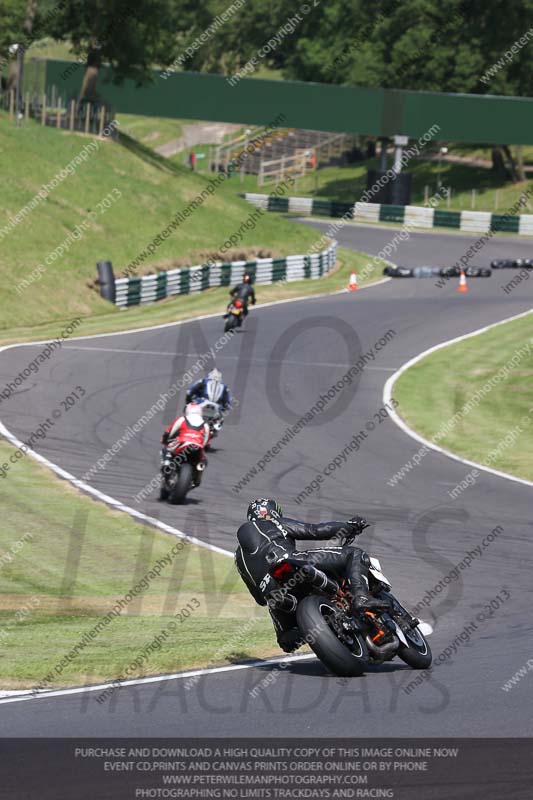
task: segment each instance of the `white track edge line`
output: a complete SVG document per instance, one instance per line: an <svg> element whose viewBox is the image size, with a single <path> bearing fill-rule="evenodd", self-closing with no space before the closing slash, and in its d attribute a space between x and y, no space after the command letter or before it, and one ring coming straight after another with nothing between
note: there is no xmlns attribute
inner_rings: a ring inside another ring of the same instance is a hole
<svg viewBox="0 0 533 800"><path fill-rule="evenodd" d="M35 451L30 449L27 454L59 476L68 481L78 489L95 497L114 509L125 513L137 520L143 521L165 532L201 547L228 557L233 557L233 552L206 543L156 519L140 512L103 493L77 478ZM219 313L185 319L174 322L130 330L76 337L69 337L69 341L97 338L108 336L124 335L170 327L205 319L220 317ZM317 295L307 296L265 303L260 305L257 310L270 306L310 299L317 299L347 293L347 288L338 291ZM0 420L0 433L15 446L19 448L24 444L8 430ZM10 349L22 346L32 346L40 344L45 344L53 340L48 339L40 341L17 343L0 346L0 353ZM0 698L0 704L28 699L35 699L30 695L22 695L17 697L7 698ZM367 289L389 282L391 278L387 277L374 283L360 287L360 290ZM47 694L47 696L58 696L56 692ZM80 690L65 690L69 693ZM263 664L272 662L257 662ZM162 681L170 678L161 678Z"/></svg>
<svg viewBox="0 0 533 800"><path fill-rule="evenodd" d="M171 535L184 539L193 544L229 557L233 557L233 552L209 544L189 535L182 531L134 509L103 493L76 477L37 452L30 449L27 454L62 478L68 481L80 490L93 496L116 510L124 512L138 520L148 523ZM219 317L219 312L199 317L194 317L173 322L130 330L76 337L69 337L69 341L89 339L143 332L176 326L201 320ZM304 300L315 299L346 293L348 289L343 289L338 291L317 295L268 302L259 306L257 310L265 307ZM33 346L47 343L54 340L47 339L41 341L14 343L0 346L0 354L7 350L23 346ZM0 432L10 443L19 448L24 444L12 434L0 420ZM385 278L375 283L360 287L361 291L390 281L392 278Z"/></svg>
<svg viewBox="0 0 533 800"><path fill-rule="evenodd" d="M121 682L117 689L127 687L181 679L240 670L250 669L267 665L273 665L315 659L315 653L295 656L279 657L268 659L259 659L249 663L228 665L210 668L205 668L178 673L172 673L165 675L150 676ZM0 697L0 705L9 703L18 702L87 693L103 690L114 686L114 680L102 684L53 690L42 690L33 694L32 690L22 690L17 694L7 697Z"/></svg>
<svg viewBox="0 0 533 800"><path fill-rule="evenodd" d="M451 345L482 334L492 329L527 316L533 313L533 308L529 310L452 339L429 348L405 363L386 381L383 391L383 404L390 404L394 385L404 372L430 354ZM388 406L390 417L401 430L409 436L429 448L456 461L476 468L491 474L526 486L533 487L533 482L483 465L460 456L437 445L411 429L395 410Z"/></svg>
<svg viewBox="0 0 533 800"><path fill-rule="evenodd" d="M47 467L60 477L68 481L77 488L84 492L92 495L114 509L126 513L137 520L143 521L165 532L194 544L226 556L233 557L233 553L205 542L182 531L132 508L105 494L81 480L49 460L44 456L32 450L28 450L27 454L43 465ZM16 438L0 421L0 434L19 449L24 443Z"/></svg>

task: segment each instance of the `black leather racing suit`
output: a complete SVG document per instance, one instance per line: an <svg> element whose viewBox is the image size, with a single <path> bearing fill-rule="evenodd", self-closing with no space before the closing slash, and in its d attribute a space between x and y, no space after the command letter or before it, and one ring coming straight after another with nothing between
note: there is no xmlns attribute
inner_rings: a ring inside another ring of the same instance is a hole
<svg viewBox="0 0 533 800"><path fill-rule="evenodd" d="M255 292L252 286L249 282L243 282L236 285L230 292L230 296L234 299L240 299L244 304L244 316L248 315L248 305L250 301L254 306L256 302Z"/></svg>
<svg viewBox="0 0 533 800"><path fill-rule="evenodd" d="M235 562L240 575L256 602L261 605L267 605L268 581L260 588L263 579L269 575L268 570L270 565L286 553L303 564L311 563L333 577L349 579L352 596L368 593L368 569L371 563L368 554L358 548L350 546L327 547L301 551L296 550L296 540L325 540L351 532L347 522L328 522L313 524L282 517L278 525L273 521L263 520L243 523L237 533L239 543L235 555ZM294 649L296 624L295 614L269 608L280 646L287 651Z"/></svg>

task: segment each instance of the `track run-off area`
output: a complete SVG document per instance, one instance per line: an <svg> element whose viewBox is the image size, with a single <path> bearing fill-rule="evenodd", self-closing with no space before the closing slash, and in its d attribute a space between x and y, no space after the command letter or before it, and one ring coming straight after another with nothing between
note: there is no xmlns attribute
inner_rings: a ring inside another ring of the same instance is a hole
<svg viewBox="0 0 533 800"><path fill-rule="evenodd" d="M242 331L224 342L221 316L120 334L71 339L0 407L2 430L23 442L72 389L81 385L85 395L34 445L37 454L113 501L156 520L171 533L182 532L219 551L232 552L249 500L262 495L278 498L288 516L309 520L344 519L357 512L373 523L357 543L379 558L398 598L412 609L469 553L471 564L442 591L436 591L420 614L434 629L430 642L435 657L454 642L454 653L413 686L418 674L399 661L372 668L364 677L344 681L327 674L316 658L293 658L276 668L271 662L237 665L198 675L193 687L185 684L191 674L149 678L123 686L108 703L98 704L89 690L1 699L5 731L11 736L344 736L532 736L531 717L523 713L524 695L520 689L504 692L501 687L531 656L530 598L533 563L531 487L485 472L454 501L448 494L469 472L465 465L433 450L394 486L388 482L421 446L394 422L384 409L384 385L406 362L431 347L530 310L533 304L529 282L507 295L501 288L513 274L493 272L492 278L471 280L468 294L458 294L456 279L437 288L435 279L392 280L358 291L253 308ZM128 438L124 433L212 347L216 358L207 360L204 372L215 362L238 400L210 457L203 483L180 508L158 502L154 481L159 467L159 443L162 430L183 408L184 390ZM413 233L399 247L393 261L405 266L452 265L476 239L476 235ZM376 255L395 233L390 229L348 224L336 235L341 245ZM532 247L524 238L501 236L488 241L475 264L488 266L492 259L530 257ZM6 347L0 354L1 385L15 378L42 345ZM303 419L322 397L322 409L288 438L287 430ZM495 596L506 598L495 612L486 611ZM120 441L102 469L94 465ZM329 223L307 222L323 233ZM504 532L486 540L498 526Z"/></svg>

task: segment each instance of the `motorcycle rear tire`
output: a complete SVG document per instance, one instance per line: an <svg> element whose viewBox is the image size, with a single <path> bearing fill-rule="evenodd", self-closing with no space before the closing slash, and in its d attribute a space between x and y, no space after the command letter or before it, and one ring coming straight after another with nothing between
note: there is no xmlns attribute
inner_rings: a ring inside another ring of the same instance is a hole
<svg viewBox="0 0 533 800"><path fill-rule="evenodd" d="M338 612L337 607L325 597L313 594L306 597L299 603L296 614L299 629L304 639L309 645L323 664L336 675L342 677L353 677L362 675L368 667L368 653L366 645L361 634L356 635L356 648L355 653L341 642L326 620L329 613L333 614Z"/></svg>
<svg viewBox="0 0 533 800"><path fill-rule="evenodd" d="M225 334L226 333L232 330L237 327L238 323L237 317L234 315L230 315L230 316L226 322L224 330Z"/></svg>
<svg viewBox="0 0 533 800"><path fill-rule="evenodd" d="M169 500L172 505L179 504L184 502L187 493L191 487L193 474L193 467L188 462L181 465L176 483L170 494Z"/></svg>

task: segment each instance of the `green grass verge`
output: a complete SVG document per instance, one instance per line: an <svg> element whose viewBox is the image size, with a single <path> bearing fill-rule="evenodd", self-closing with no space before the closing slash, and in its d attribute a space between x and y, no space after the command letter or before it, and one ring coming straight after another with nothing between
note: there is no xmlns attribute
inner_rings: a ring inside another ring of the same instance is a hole
<svg viewBox="0 0 533 800"><path fill-rule="evenodd" d="M428 356L405 372L395 384L393 395L400 402L399 412L410 426L430 440L436 435L442 425L452 418L521 348L524 354L517 366L510 370L507 378L495 383L494 387L481 399L478 406L464 415L446 436L438 438L439 445L468 459L526 479L533 480L533 454L531 446L531 431L533 427L533 398L531 392L533 377L533 317L529 315L521 319L507 323L485 333L442 349ZM519 424L524 431L508 445L504 444L505 438ZM526 417L530 417L530 424L522 422ZM530 354L526 355L528 345L532 346Z"/></svg>
<svg viewBox="0 0 533 800"><path fill-rule="evenodd" d="M121 330L131 330L145 326L161 324L211 313L223 312L228 299L228 288L219 288L192 295L166 299L150 305L135 307L119 312L107 302L104 306L105 312L85 317L74 334L80 336L98 333L110 333ZM329 274L317 280L306 280L255 287L259 304L278 300L310 296L339 290L347 286L351 270L361 273L365 269L365 277L360 280L360 285L368 285L382 278L382 266L376 266L369 256L344 248L338 248L338 267ZM17 325L0 331L0 345L16 342L55 338L73 318L65 316L52 322L48 321L38 325Z"/></svg>
<svg viewBox="0 0 533 800"><path fill-rule="evenodd" d="M159 560L163 559L180 540L136 523L124 514L112 511L51 476L48 470L27 457L16 463L0 483L3 522L0 528L0 689L35 687L103 616L140 581ZM121 677L125 669L188 603L197 608L173 632L132 674L145 675L277 653L277 649L268 614L257 607L237 575L232 559L186 543L148 587L46 686L64 686ZM0 442L0 463L7 460L13 448ZM255 623L240 636L244 623L253 618Z"/></svg>

